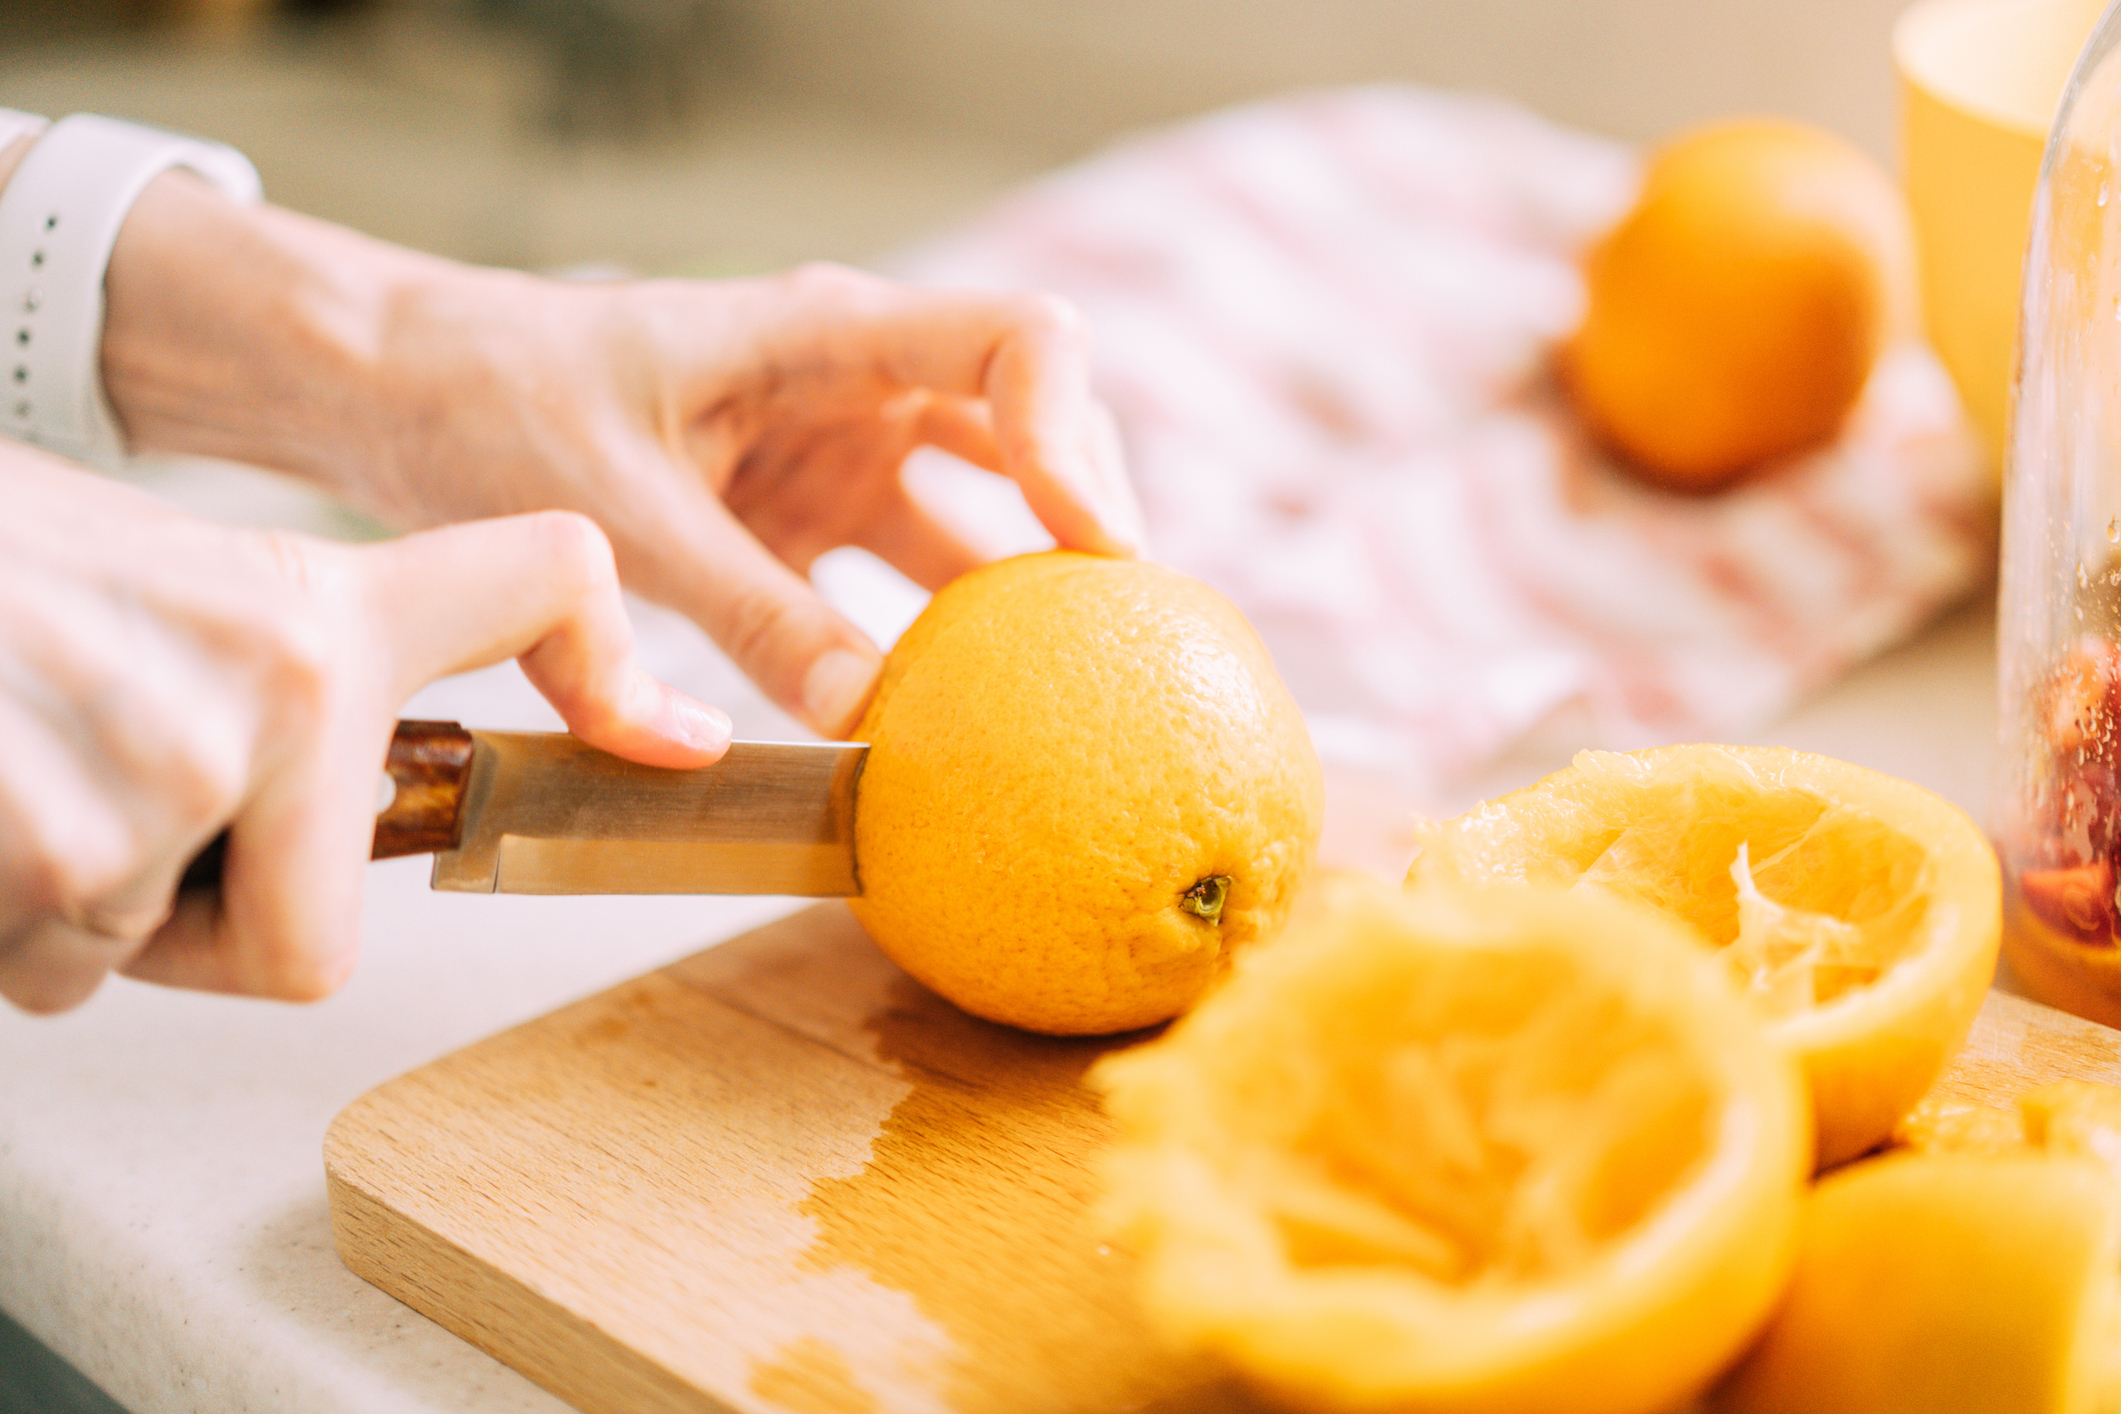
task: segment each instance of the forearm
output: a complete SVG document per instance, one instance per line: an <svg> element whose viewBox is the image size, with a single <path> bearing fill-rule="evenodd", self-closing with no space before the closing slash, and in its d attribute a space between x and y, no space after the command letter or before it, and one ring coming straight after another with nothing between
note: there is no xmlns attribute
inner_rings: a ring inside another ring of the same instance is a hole
<svg viewBox="0 0 2121 1414"><path fill-rule="evenodd" d="M215 455L269 466L347 489L372 462L391 414L385 404L386 356L394 309L454 267L279 208L237 205L186 172L172 170L149 184L123 225L108 265L101 367L106 392L133 449Z"/></svg>

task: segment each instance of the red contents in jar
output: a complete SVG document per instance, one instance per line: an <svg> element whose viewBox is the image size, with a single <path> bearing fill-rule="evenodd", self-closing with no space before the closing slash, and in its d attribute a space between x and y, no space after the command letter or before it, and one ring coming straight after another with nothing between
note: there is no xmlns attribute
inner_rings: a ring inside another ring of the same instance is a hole
<svg viewBox="0 0 2121 1414"><path fill-rule="evenodd" d="M2088 636L2054 669L2040 695L2037 720L2050 753L2043 795L2048 807L2028 865L2019 873L2019 888L2027 909L2051 929L2081 943L2110 946L2115 942L2116 911L2114 862L2121 845L2121 799L2116 792L2117 762L2121 753L2121 651L2104 637Z"/></svg>
<svg viewBox="0 0 2121 1414"><path fill-rule="evenodd" d="M2111 862L2105 861L2075 867L2024 871L2018 880L2027 909L2051 927L2083 943L2112 943L2115 917L2114 878Z"/></svg>

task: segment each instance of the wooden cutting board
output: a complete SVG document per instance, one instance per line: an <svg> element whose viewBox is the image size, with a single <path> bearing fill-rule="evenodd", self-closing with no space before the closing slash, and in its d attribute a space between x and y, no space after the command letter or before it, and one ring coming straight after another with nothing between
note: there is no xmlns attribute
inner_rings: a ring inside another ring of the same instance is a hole
<svg viewBox="0 0 2121 1414"><path fill-rule="evenodd" d="M338 1116L325 1142L338 1249L355 1272L591 1414L661 1411L959 1411L963 1414L1038 1414L1042 1411L1252 1411L1256 1407L1208 1366L1158 1348L1132 1302L1130 1258L1100 1241L1092 1210L1106 1123L1080 1081L1089 1064L1121 1041L1041 1038L978 1022L940 1001L885 960L839 903L818 906L458 1052L371 1091ZM2005 1106L2026 1087L2068 1075L2121 1083L2121 1033L1995 992L1940 1090Z"/></svg>

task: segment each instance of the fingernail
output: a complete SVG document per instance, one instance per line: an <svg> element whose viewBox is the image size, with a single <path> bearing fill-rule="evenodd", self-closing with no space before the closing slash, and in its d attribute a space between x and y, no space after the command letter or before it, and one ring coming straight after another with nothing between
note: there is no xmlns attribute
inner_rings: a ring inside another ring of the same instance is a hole
<svg viewBox="0 0 2121 1414"><path fill-rule="evenodd" d="M802 689L802 705L805 717L818 731L836 734L850 729L872 690L880 668L880 662L848 649L832 648L818 657L807 672Z"/></svg>
<svg viewBox="0 0 2121 1414"><path fill-rule="evenodd" d="M733 724L726 712L674 691L671 695L673 716L679 732L688 743L705 750L718 750L727 745L733 734Z"/></svg>

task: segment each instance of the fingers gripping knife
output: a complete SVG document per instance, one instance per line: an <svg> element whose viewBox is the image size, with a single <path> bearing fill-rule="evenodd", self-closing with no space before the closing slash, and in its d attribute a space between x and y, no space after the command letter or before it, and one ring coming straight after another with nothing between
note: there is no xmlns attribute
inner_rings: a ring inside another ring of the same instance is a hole
<svg viewBox="0 0 2121 1414"><path fill-rule="evenodd" d="M384 767L391 788L377 815L372 859L434 852L433 887L438 890L540 894L768 894L828 897L858 894L853 835L855 784L868 749L865 744L733 742L722 760L702 769L672 770L629 763L562 733L468 731L453 722L400 721ZM225 831L185 872L185 888L218 884L228 842Z"/></svg>

